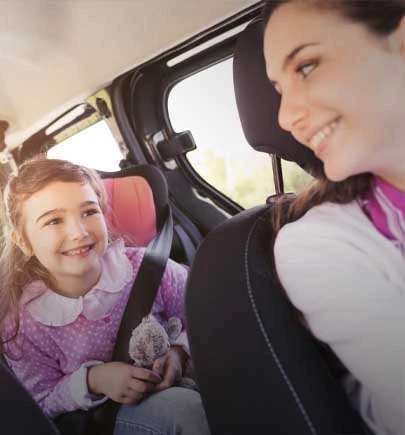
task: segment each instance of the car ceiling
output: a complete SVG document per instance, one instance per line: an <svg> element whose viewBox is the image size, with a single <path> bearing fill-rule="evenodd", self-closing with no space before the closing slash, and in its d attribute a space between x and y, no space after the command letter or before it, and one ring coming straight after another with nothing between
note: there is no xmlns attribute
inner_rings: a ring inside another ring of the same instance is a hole
<svg viewBox="0 0 405 435"><path fill-rule="evenodd" d="M170 48L210 26L257 2L255 0L42 0L0 0L0 120L7 120L10 124L6 140L9 147L14 147L60 114L110 82L118 75Z"/></svg>

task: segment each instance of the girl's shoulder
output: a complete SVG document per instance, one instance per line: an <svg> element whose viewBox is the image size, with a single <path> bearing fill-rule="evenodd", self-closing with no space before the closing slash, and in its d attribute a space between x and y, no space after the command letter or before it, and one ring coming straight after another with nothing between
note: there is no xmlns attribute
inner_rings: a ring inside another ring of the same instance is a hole
<svg viewBox="0 0 405 435"><path fill-rule="evenodd" d="M29 305L31 302L45 294L49 289L45 282L39 279L30 282L25 285L22 290L22 294L21 298L19 302L20 312L22 313L27 305Z"/></svg>
<svg viewBox="0 0 405 435"><path fill-rule="evenodd" d="M143 257L145 251L145 247L133 246L126 246L124 240L120 238L110 242L107 248L103 258L104 262L122 263L123 259L125 262L125 258L134 266L139 265Z"/></svg>
<svg viewBox="0 0 405 435"><path fill-rule="evenodd" d="M125 255L133 266L139 266L143 258L145 252L145 248L144 247L132 246L125 246L124 251Z"/></svg>
<svg viewBox="0 0 405 435"><path fill-rule="evenodd" d="M125 247L125 254L133 266L136 271L138 269L145 253L145 247ZM170 272L176 274L183 274L188 272L189 267L186 265L177 262L169 258L167 262L166 268L166 272Z"/></svg>

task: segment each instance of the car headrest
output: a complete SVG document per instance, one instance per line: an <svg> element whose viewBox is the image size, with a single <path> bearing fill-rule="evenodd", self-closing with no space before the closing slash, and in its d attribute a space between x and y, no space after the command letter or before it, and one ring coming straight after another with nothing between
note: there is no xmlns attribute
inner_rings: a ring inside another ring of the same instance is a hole
<svg viewBox="0 0 405 435"><path fill-rule="evenodd" d="M160 219L164 209L168 202L167 184L162 174L155 168L145 165L128 168L124 170L111 173L100 172L108 197L108 207L106 213L106 219L109 230L115 237L122 237L128 246L146 246L153 238L160 227Z"/></svg>
<svg viewBox="0 0 405 435"><path fill-rule="evenodd" d="M239 36L235 49L233 63L233 75L236 100L243 131L249 144L258 151L276 155L283 159L295 162L312 175L318 177L323 174L323 164L311 151L295 140L291 134L281 129L278 123L278 113L280 105L280 96L273 87L267 77L263 52L263 38L262 21L257 20L250 24Z"/></svg>

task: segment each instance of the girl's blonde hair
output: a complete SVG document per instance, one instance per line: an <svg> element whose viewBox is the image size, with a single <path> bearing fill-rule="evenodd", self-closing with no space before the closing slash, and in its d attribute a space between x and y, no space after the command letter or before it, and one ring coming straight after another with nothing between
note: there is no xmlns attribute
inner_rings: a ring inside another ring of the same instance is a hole
<svg viewBox="0 0 405 435"><path fill-rule="evenodd" d="M4 190L3 199L2 228L3 232L2 239L2 248L0 256L0 352L4 352L4 344L15 337L19 328L19 304L24 286L33 281L39 279L44 280L49 286L50 280L49 273L34 256L27 258L18 246L13 242L12 235L15 231L22 235L28 246L24 231L22 210L24 202L34 194L53 182L72 182L90 185L96 194L101 209L104 214L107 206L107 197L102 181L96 171L84 167L67 161L55 159L48 159L42 155L26 162L19 167L17 175L11 175Z"/></svg>

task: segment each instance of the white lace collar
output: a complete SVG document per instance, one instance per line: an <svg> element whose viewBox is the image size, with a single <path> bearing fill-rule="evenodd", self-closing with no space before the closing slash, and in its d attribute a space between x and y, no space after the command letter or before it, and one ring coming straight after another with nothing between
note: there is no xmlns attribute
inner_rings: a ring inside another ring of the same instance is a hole
<svg viewBox="0 0 405 435"><path fill-rule="evenodd" d="M81 314L89 320L97 320L106 316L114 306L118 299L122 290L133 278L134 273L133 268L125 253L125 247L122 240L116 240L109 245L102 259L102 272L98 283L86 294L77 298L69 298L56 293L47 287L43 281L36 281L28 285L24 290L24 300L29 300L26 303L26 308L34 319L43 324L51 326L65 326L75 321Z"/></svg>

